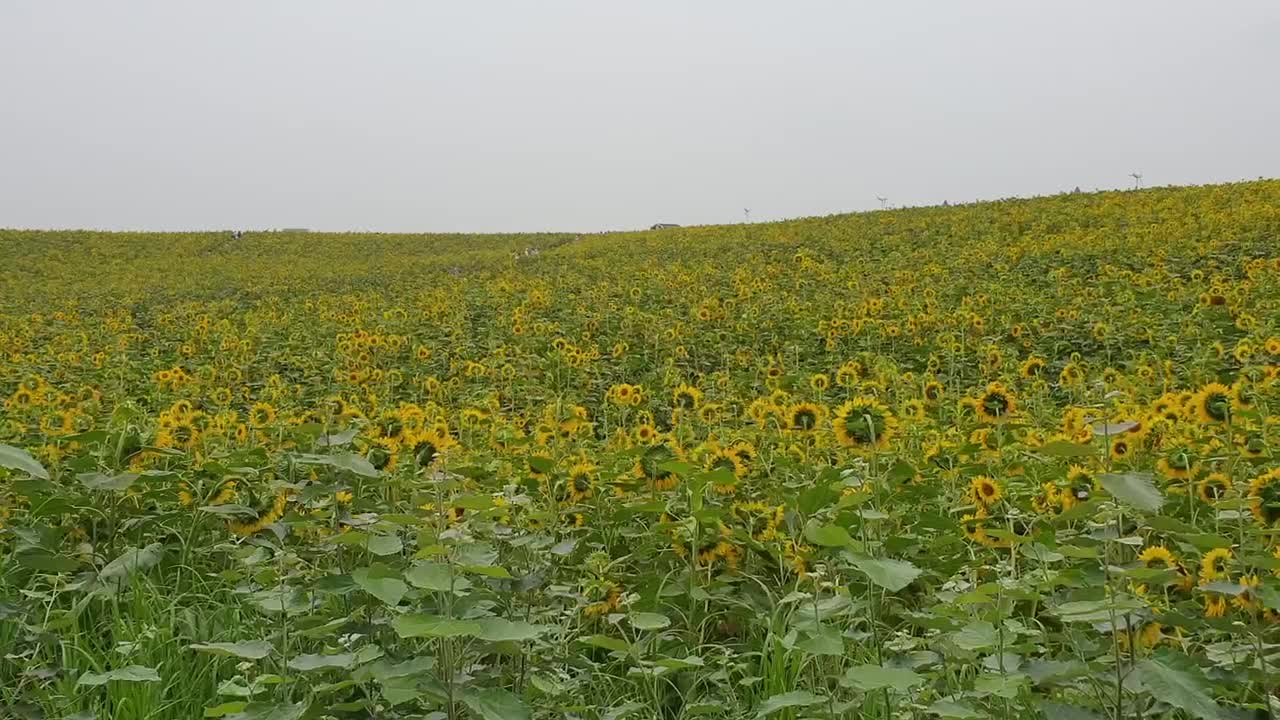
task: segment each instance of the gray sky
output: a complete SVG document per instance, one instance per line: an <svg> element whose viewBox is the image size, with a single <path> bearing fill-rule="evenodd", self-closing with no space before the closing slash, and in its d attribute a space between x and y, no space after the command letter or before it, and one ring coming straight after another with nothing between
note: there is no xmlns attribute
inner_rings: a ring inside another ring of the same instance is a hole
<svg viewBox="0 0 1280 720"><path fill-rule="evenodd" d="M1150 185L1214 182L1280 175L1280 3L1157 1L870 2L659 0L550 0L434 2L173 2L2 0L0 15L0 227L175 229L297 227L399 231L601 230L673 223L738 222L747 206L758 221L878 207L877 194L901 206L1126 185L1136 169Z"/></svg>

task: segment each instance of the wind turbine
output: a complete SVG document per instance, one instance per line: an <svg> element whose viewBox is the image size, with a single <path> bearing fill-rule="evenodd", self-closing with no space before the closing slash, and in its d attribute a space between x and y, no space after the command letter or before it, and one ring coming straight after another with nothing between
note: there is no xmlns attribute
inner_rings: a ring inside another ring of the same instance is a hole
<svg viewBox="0 0 1280 720"><path fill-rule="evenodd" d="M881 208L882 210L887 208L887 198L882 196L876 195L876 199L880 202Z"/></svg>
<svg viewBox="0 0 1280 720"><path fill-rule="evenodd" d="M750 223L750 208L744 208L743 210L744 214L745 222Z"/></svg>
<svg viewBox="0 0 1280 720"><path fill-rule="evenodd" d="M1130 173L1130 177L1134 178L1135 182L1134 190L1141 188L1141 182L1143 178L1142 173L1138 172Z"/></svg>

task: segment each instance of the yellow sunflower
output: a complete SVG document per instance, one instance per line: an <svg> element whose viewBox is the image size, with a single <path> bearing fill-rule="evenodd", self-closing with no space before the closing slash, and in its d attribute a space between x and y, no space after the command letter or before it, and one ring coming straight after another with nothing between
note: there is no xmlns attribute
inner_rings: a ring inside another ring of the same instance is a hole
<svg viewBox="0 0 1280 720"><path fill-rule="evenodd" d="M837 409L833 423L836 439L843 446L858 449L886 449L898 433L899 424L897 419L884 404L873 398L863 396L845 403Z"/></svg>

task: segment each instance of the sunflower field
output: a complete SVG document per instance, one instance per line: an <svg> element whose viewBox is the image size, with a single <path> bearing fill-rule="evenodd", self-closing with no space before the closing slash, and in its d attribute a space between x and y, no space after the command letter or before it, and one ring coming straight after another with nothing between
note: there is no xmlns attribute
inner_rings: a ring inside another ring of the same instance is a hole
<svg viewBox="0 0 1280 720"><path fill-rule="evenodd" d="M774 223L599 234L459 235L0 232L0 717L136 719L421 718L435 720L778 718L1275 718L1280 712L1280 180L870 212Z"/></svg>

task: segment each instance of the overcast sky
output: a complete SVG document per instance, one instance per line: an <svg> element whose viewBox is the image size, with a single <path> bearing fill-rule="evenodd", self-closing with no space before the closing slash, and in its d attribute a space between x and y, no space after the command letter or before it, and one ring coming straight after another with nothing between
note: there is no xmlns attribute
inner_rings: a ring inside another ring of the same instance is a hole
<svg viewBox="0 0 1280 720"><path fill-rule="evenodd" d="M0 227L162 229L306 227L329 230L434 231L591 230L636 228L656 222L703 223L774 219L879 207L878 194L897 206L1133 185L1128 173L1140 171L1147 185L1202 183L1280 176L1280 3L1273 1L902 2L647 0L400 2L172 2L3 0L0 11Z"/></svg>

